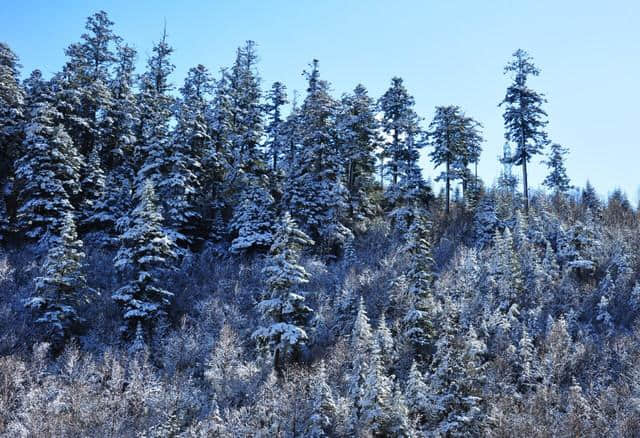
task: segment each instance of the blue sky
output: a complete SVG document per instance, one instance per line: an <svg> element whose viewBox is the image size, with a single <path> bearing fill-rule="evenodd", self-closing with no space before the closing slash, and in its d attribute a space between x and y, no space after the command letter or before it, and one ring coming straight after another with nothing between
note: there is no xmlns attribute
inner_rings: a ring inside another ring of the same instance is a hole
<svg viewBox="0 0 640 438"><path fill-rule="evenodd" d="M377 99L389 85L391 76L400 75L416 100L417 110L427 126L436 105L457 104L483 124L486 141L479 169L481 177L491 184L499 172L497 158L504 142L501 110L498 106L509 80L501 71L516 47L530 51L543 74L532 82L533 87L546 94L550 138L570 148L567 167L573 183L582 187L588 178L603 195L620 186L634 203L638 199L640 142L635 134L639 122L640 2L631 0L589 1L424 0L404 1L349 0L231 1L121 0L109 1L75 0L5 0L0 13L0 37L19 54L25 73L39 67L46 75L57 71L64 63L63 49L80 38L86 17L103 8L115 23L115 32L138 49L141 68L166 19L170 43L174 46L175 82L179 85L189 67L201 63L214 71L233 62L235 48L249 38L259 43L260 70L266 89L275 79L285 82L290 90L305 90L301 72L314 57L320 60L321 75L332 83L336 97L362 82ZM530 178L532 186L539 186L547 169L534 158ZM424 156L425 176L436 175Z"/></svg>

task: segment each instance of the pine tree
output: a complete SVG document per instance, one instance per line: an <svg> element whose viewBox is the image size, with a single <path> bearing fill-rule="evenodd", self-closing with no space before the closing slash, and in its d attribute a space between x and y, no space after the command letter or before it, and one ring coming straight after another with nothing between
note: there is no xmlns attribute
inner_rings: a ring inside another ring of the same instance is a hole
<svg viewBox="0 0 640 438"><path fill-rule="evenodd" d="M163 288L158 277L163 272L170 268L175 255L173 243L163 230L162 225L162 217L158 210L154 187L151 180L146 180L142 188L137 191L140 195L137 205L131 214L127 228L120 237L121 245L115 260L115 266L123 271L130 270L131 278L128 283L117 290L112 297L122 307L125 324L123 329L132 333L139 321L148 332L165 316L173 293Z"/></svg>
<svg viewBox="0 0 640 438"><path fill-rule="evenodd" d="M35 72L30 79L29 120L25 128L25 137L23 145L24 154L16 161L16 172L18 199L18 209L17 216L18 226L29 239L40 239L48 234L58 235L62 228L64 217L75 210L70 201L80 193L79 176L81 161L74 145L61 124L61 115L50 103L53 99L47 86L43 84L39 72Z"/></svg>
<svg viewBox="0 0 640 438"><path fill-rule="evenodd" d="M304 293L298 289L309 280L309 275L299 263L300 251L303 247L314 244L312 240L299 229L288 213L285 213L280 223L270 250L269 264L264 268L263 273L266 277L265 281L270 297L260 302L257 307L261 313L272 321L271 326L258 328L252 335L260 347L264 348L268 347L274 355L274 367L276 371L281 372L285 361L290 358L297 359L308 338L305 328L307 320L312 309L304 304L305 299Z"/></svg>
<svg viewBox="0 0 640 438"><path fill-rule="evenodd" d="M350 343L350 350L352 354L351 366L347 380L347 386L348 394L354 415L353 422L357 423L362 414L364 392L363 391L364 385L367 375L372 354L375 349L372 332L365 306L361 296L358 310L351 334ZM352 427L357 427L357 424L352 424Z"/></svg>
<svg viewBox="0 0 640 438"><path fill-rule="evenodd" d="M431 401L429 398L429 386L425 383L423 374L420 371L415 360L410 369L405 390L410 417L418 424L422 424L427 421L427 416L430 410Z"/></svg>
<svg viewBox="0 0 640 438"><path fill-rule="evenodd" d="M584 206L585 207L595 213L599 212L602 207L602 204L594 188L591 183L587 181L586 185L581 194L581 201Z"/></svg>
<svg viewBox="0 0 640 438"><path fill-rule="evenodd" d="M508 87L504 100L499 104L505 106L505 111L503 115L506 130L505 135L506 140L514 142L517 148L511 160L515 164L523 168L523 183L525 206L525 210L528 214L529 202L527 164L533 156L541 153L547 142L547 136L544 130L548 122L546 120L547 114L542 108L542 104L546 102L544 96L528 87L527 81L530 76L539 76L539 71L526 51L519 49L513 54L513 59L505 68L505 73L513 73L515 81Z"/></svg>
<svg viewBox="0 0 640 438"><path fill-rule="evenodd" d="M33 296L25 302L25 306L37 312L39 316L35 322L46 324L49 338L56 344L62 343L78 326L83 320L78 313L78 308L81 303L88 302L86 280L83 271L84 257L83 246L77 235L73 215L69 213L64 216L59 238L53 240L44 263L42 276L35 278L35 290Z"/></svg>
<svg viewBox="0 0 640 438"><path fill-rule="evenodd" d="M84 195L79 210L80 215L79 222L82 231L94 231L101 230L101 223L96 221L97 217L95 216L96 208L106 195L106 186L105 175L102 169L100 159L100 154L98 150L94 149L89 156L88 161L85 167L87 171L81 181L81 185Z"/></svg>
<svg viewBox="0 0 640 438"><path fill-rule="evenodd" d="M288 176L288 184L285 188L285 202L294 217L313 238L327 247L343 242L352 234L343 224L346 194L341 178L341 159L335 142L335 119L336 103L329 94L329 84L319 78L318 61L314 60L311 71L307 75L309 83L307 96L301 108L299 123L301 148L296 155Z"/></svg>
<svg viewBox="0 0 640 438"><path fill-rule="evenodd" d="M369 357L368 372L362 385L361 393L362 397L360 401L360 413L362 428L373 436L379 437L386 436L399 436L390 434L391 419L393 398L393 380L386 375L377 347L374 347L373 351Z"/></svg>
<svg viewBox="0 0 640 438"><path fill-rule="evenodd" d="M554 192L556 197L566 193L571 187L569 178L567 175L565 165L564 163L566 154L568 153L568 149L556 143L552 143L548 158L544 163L549 167L549 174L544 178L543 185L544 185Z"/></svg>
<svg viewBox="0 0 640 438"><path fill-rule="evenodd" d="M513 158L509 142L505 142L503 149L503 155L498 159L502 165L502 169L498 181L498 188L501 190L513 195L517 187L518 179L512 172Z"/></svg>

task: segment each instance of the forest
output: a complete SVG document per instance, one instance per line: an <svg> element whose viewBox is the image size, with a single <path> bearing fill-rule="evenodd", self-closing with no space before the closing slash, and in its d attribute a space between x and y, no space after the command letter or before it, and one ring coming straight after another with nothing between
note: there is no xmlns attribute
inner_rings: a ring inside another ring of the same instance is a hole
<svg viewBox="0 0 640 438"><path fill-rule="evenodd" d="M171 37L162 31L141 72L136 71L137 51L117 35L107 13L102 10L87 18L84 33L65 49L66 64L48 78L39 70L23 74L18 54L0 42L0 436L13 437L625 437L640 436L640 217L620 188L601 198L592 185L573 187L565 167L568 148L549 139L545 94L531 87L531 78L542 74L529 53L519 48L505 62L504 73L511 83L495 103L503 111L505 144L495 181L483 182L477 171L484 143L482 124L456 105L436 106L432 120L423 120L402 77L392 77L384 95L372 98L363 84L337 97L314 59L304 71L308 89L298 97L282 83L262 84L257 43L249 41L237 48L232 66L213 73L201 64L191 68L179 87L169 79L173 72ZM541 187L529 187L527 168L545 166L548 173ZM425 176L419 158L430 160L439 173Z"/></svg>

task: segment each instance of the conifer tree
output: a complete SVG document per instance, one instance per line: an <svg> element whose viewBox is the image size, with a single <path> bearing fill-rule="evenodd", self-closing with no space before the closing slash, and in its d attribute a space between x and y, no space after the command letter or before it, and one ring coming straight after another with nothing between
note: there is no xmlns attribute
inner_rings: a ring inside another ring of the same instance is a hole
<svg viewBox="0 0 640 438"><path fill-rule="evenodd" d="M305 437L314 438L322 438L332 436L337 408L334 401L331 388L327 383L326 368L324 362L321 362L313 383L311 398L311 415L309 419Z"/></svg>
<svg viewBox="0 0 640 438"><path fill-rule="evenodd" d="M18 58L5 43L0 42L0 242L9 230L9 212L6 205L5 197L9 192L8 187L13 175L13 164L17 157L17 152L22 140L22 126L25 108L25 93L19 82L20 66Z"/></svg>
<svg viewBox="0 0 640 438"><path fill-rule="evenodd" d="M529 88L527 82L530 76L539 76L539 70L533 63L531 56L524 50L519 49L513 54L513 58L505 68L505 74L512 73L514 77L513 82L508 88L504 99L500 104L505 106L505 111L503 115L505 126L505 140L514 142L517 148L511 160L515 165L522 166L525 210L528 214L529 202L527 164L534 155L540 154L547 143L547 135L545 131L547 114L541 107L546 101L543 95Z"/></svg>
<svg viewBox="0 0 640 438"><path fill-rule="evenodd" d="M185 246L191 245L196 238L203 237L201 207L205 202L202 196L202 187L201 180L207 179L201 163L213 153L206 118L208 106L206 98L213 90L212 79L205 66L200 65L190 69L184 84L180 91L182 96L176 115L177 125L173 135L173 142L168 160L168 175L160 184L161 191L166 195L165 204L166 222L174 240Z"/></svg>
<svg viewBox="0 0 640 438"><path fill-rule="evenodd" d="M314 60L311 71L307 75L309 83L307 96L302 106L300 114L300 149L296 155L288 177L288 184L285 190L286 203L294 216L313 238L328 247L345 241L352 233L343 225L346 193L341 177L341 158L336 146L335 125L336 102L329 96L329 84L319 78L318 61Z"/></svg>
<svg viewBox="0 0 640 438"><path fill-rule="evenodd" d="M597 213L602 208L602 204L594 188L591 183L587 181L586 185L581 194L581 201L583 205L594 213Z"/></svg>
<svg viewBox="0 0 640 438"><path fill-rule="evenodd" d="M513 157L509 142L505 142L503 149L503 153L499 160L502 165L501 172L498 181L498 188L512 195L515 193L516 187L519 179L512 173Z"/></svg>
<svg viewBox="0 0 640 438"><path fill-rule="evenodd" d="M361 296L356 317L351 334L350 343L350 350L352 354L351 366L348 377L347 386L348 393L354 415L352 419L352 427L357 427L357 423L362 414L364 392L363 394L364 383L367 377L369 364L375 347L373 341L373 336L363 299Z"/></svg>
<svg viewBox="0 0 640 438"><path fill-rule="evenodd" d="M407 400L407 405L410 417L419 425L427 421L427 416L430 410L431 401L429 398L429 386L425 383L423 374L420 371L416 362L414 361L410 369L406 385L405 392Z"/></svg>
<svg viewBox="0 0 640 438"><path fill-rule="evenodd" d="M280 223L270 250L269 264L264 268L263 273L266 277L265 282L270 296L258 304L258 309L264 316L272 321L271 326L258 328L252 335L260 347L269 349L273 354L274 368L277 372L281 372L287 359L298 359L301 350L308 340L305 326L312 309L304 304L305 299L304 293L298 289L309 281L309 275L299 263L300 252L303 247L314 244L312 240L299 229L288 213L284 213Z"/></svg>
<svg viewBox="0 0 640 438"><path fill-rule="evenodd" d="M158 277L170 268L175 257L174 244L162 229L162 217L158 210L155 191L151 180L146 180L142 188L137 190L140 196L128 222L128 226L120 237L121 245L115 260L115 267L130 274L130 280L113 294L112 298L121 305L125 322L123 329L132 335L139 321L147 332L165 316L173 293L163 288Z"/></svg>
<svg viewBox="0 0 640 438"><path fill-rule="evenodd" d="M82 231L95 231L100 229L100 223L94 222L96 209L99 203L103 200L106 193L106 186L105 175L101 166L99 151L95 147L89 156L85 167L86 171L81 181L81 186L83 189L83 196L79 211L79 217L80 226Z"/></svg>
<svg viewBox="0 0 640 438"><path fill-rule="evenodd" d="M286 145L284 140L283 129L284 118L282 114L282 107L288 103L286 92L286 86L280 82L275 82L267 94L267 103L265 109L268 122L266 128L266 133L267 137L266 146L271 162L272 171L275 172L283 165L282 161L286 152Z"/></svg>
<svg viewBox="0 0 640 438"><path fill-rule="evenodd" d="M48 87L43 83L39 72L35 72L30 79L30 91L37 94L29 96L29 121L25 128L25 137L23 147L24 153L16 163L16 173L18 197L18 209L17 216L18 226L30 239L40 239L47 234L58 235L62 228L64 217L75 210L70 201L80 193L79 176L81 161L72 140L61 125L61 115L50 103L53 98Z"/></svg>
<svg viewBox="0 0 640 438"><path fill-rule="evenodd" d="M568 153L568 149L556 143L552 143L548 158L544 163L549 167L549 173L544 179L543 184L553 191L556 197L566 193L571 187L569 178L566 172L566 168L564 163L566 154Z"/></svg>
<svg viewBox="0 0 640 438"><path fill-rule="evenodd" d="M347 201L349 212L350 222L361 223L375 213L375 206L371 198L375 178L376 152L382 145L382 141L378 131L379 123L375 116L375 103L369 96L364 86L358 84L352 94L348 94L342 97L337 116L336 125L339 146L344 162L344 182L348 195Z"/></svg>
<svg viewBox="0 0 640 438"><path fill-rule="evenodd" d="M153 48L153 55L148 59L146 72L141 76L140 91L138 98L138 102L140 113L135 154L137 169L137 181L135 185L140 188L145 187L145 179L150 179L154 187L159 188L160 183L168 173L170 167L169 154L171 107L175 99L169 94L173 88L169 81L169 76L175 68L169 58L173 50L167 42L166 28L161 39ZM160 196L165 194L159 191Z"/></svg>
<svg viewBox="0 0 640 438"><path fill-rule="evenodd" d="M409 153L409 145L418 146L415 137L420 132L419 125L419 119L414 109L414 98L410 96L400 77L394 77L391 82L391 86L379 100L378 105L382 115L381 125L384 133L390 140L385 144L383 156L387 160L388 173L391 177L392 188L398 184L403 175L404 165L408 160L413 160Z"/></svg>
<svg viewBox="0 0 640 438"><path fill-rule="evenodd" d="M409 268L406 276L409 284L409 291L412 298L411 307L403 319L404 331L404 336L412 345L418 360L424 362L427 358L434 334L433 321L436 305L432 295L432 278L433 260L431 256L430 233L430 224L422 217L417 215L411 226L405 247L405 251L409 257Z"/></svg>
<svg viewBox="0 0 640 438"><path fill-rule="evenodd" d="M274 241L274 236L276 225L276 214L274 210L274 200L270 193L262 187L261 183L254 183L245 188L245 195L243 201L234 213L234 217L230 228L238 233L237 237L232 241L230 249L233 253L247 252L268 249Z"/></svg>
<svg viewBox="0 0 640 438"><path fill-rule="evenodd" d="M78 306L83 302L88 302L86 280L83 272L84 254L82 241L78 239L72 213L67 213L63 219L63 224L58 238L53 240L44 263L42 275L35 279L35 290L33 296L25 302L25 306L37 312L38 316L36 322L46 324L49 338L57 345L61 344L78 326L83 320L78 313Z"/></svg>

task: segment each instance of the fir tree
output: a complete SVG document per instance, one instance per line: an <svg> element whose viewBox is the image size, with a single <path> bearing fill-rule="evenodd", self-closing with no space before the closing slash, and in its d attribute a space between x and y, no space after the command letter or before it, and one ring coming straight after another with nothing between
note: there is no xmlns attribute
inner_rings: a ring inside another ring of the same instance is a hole
<svg viewBox="0 0 640 438"><path fill-rule="evenodd" d="M254 183L247 187L241 204L234 213L234 217L230 227L238 233L237 237L232 241L230 249L233 253L247 252L268 249L274 241L274 235L276 224L274 206L275 201L269 192L262 187L260 183Z"/></svg>
<svg viewBox="0 0 640 438"><path fill-rule="evenodd" d="M337 408L333 398L331 387L327 384L326 368L324 362L321 362L313 383L311 398L311 415L309 419L305 437L314 438L322 438L332 436Z"/></svg>
<svg viewBox="0 0 640 438"><path fill-rule="evenodd" d="M569 150L556 143L552 143L547 161L543 162L549 167L549 174L544 178L543 185L544 185L554 192L556 197L567 192L568 190L572 188L569 178L567 175L565 165L565 157Z"/></svg>
<svg viewBox="0 0 640 438"><path fill-rule="evenodd" d="M383 158L389 160L387 164L392 186L397 186L403 174L404 163L414 158L409 156L409 146L412 141L415 145L415 137L419 132L419 119L414 109L414 98L410 96L400 77L394 77L391 82L391 86L379 100L378 105L382 115L381 126L383 131L389 140L384 146Z"/></svg>
<svg viewBox="0 0 640 438"><path fill-rule="evenodd" d="M173 243L163 230L162 225L162 217L159 213L153 184L150 180L146 180L143 187L139 190L140 196L137 204L130 217L128 227L120 237L121 245L115 260L115 266L123 271L130 270L131 278L127 284L117 290L112 297L122 307L125 324L123 328L131 334L140 321L147 331L159 322L165 316L173 294L161 286L159 276L164 271L170 268L175 255Z"/></svg>
<svg viewBox="0 0 640 438"><path fill-rule="evenodd" d="M336 103L329 94L329 84L319 78L318 61L314 60L311 71L307 75L309 83L308 93L300 112L301 147L290 170L285 196L288 207L295 217L310 234L313 238L328 247L343 241L352 234L343 224L346 193L341 177L341 159L335 142L335 119Z"/></svg>
<svg viewBox="0 0 640 438"><path fill-rule="evenodd" d="M358 84L352 94L347 94L342 98L337 116L336 125L339 146L344 163L344 183L348 193L347 201L349 212L349 218L352 223L362 223L368 218L372 217L375 212L375 206L371 198L374 186L376 158L374 153L383 145L379 133L379 123L375 116L375 105L364 86Z"/></svg>
<svg viewBox="0 0 640 438"><path fill-rule="evenodd" d="M406 276L409 284L409 291L411 295L411 307L403 319L404 329L404 336L412 345L415 351L417 360L426 361L434 333L432 321L435 312L435 303L433 299L431 285L433 260L431 256L430 235L430 224L420 216L417 216L410 229L405 250L409 257L409 269Z"/></svg>
<svg viewBox="0 0 640 438"><path fill-rule="evenodd" d="M52 96L48 94L46 85L40 83L39 72L32 76L31 91L39 94L30 98L29 113L30 122L26 125L23 148L25 152L16 163L16 172L18 196L18 206L17 219L19 228L31 239L39 239L48 234L58 235L62 227L64 217L74 211L71 200L80 193L79 173L82 162L72 141L60 123L61 114L53 108L50 102Z"/></svg>
<svg viewBox="0 0 640 438"><path fill-rule="evenodd" d="M594 213L599 212L602 207L602 204L594 188L591 183L587 181L586 185L581 194L581 201L585 208L589 209Z"/></svg>
<svg viewBox="0 0 640 438"><path fill-rule="evenodd" d="M515 164L523 168L523 182L525 210L528 214L529 202L527 164L533 156L541 153L547 142L547 136L544 130L548 122L546 120L547 114L542 108L542 104L546 102L544 96L528 87L527 81L530 76L539 76L539 71L526 51L519 49L513 54L513 59L505 68L505 73L512 73L515 81L508 87L504 100L499 104L505 106L505 111L503 115L506 130L505 135L506 140L514 142L517 148L511 160Z"/></svg>
<svg viewBox="0 0 640 438"><path fill-rule="evenodd" d="M265 281L270 297L260 302L257 307L265 317L271 319L272 323L269 327L261 327L253 333L253 337L262 348L268 347L273 354L275 371L281 372L287 358L298 359L301 350L308 340L308 336L305 330L305 326L312 309L304 304L305 299L304 293L298 288L309 281L309 275L299 263L300 251L303 247L314 244L312 240L299 229L288 213L285 213L280 223L270 250L269 264L264 268L263 272L266 277Z"/></svg>
<svg viewBox="0 0 640 438"><path fill-rule="evenodd" d="M105 175L101 166L99 150L95 149L91 152L85 168L87 171L81 181L81 186L83 189L83 198L79 209L80 215L80 223L82 231L93 231L100 230L102 224L94 221L98 217L95 217L96 208L103 199L106 193L106 186Z"/></svg>
<svg viewBox="0 0 640 438"><path fill-rule="evenodd" d="M19 82L19 65L18 58L5 43L0 42L0 242L9 230L9 212L6 205L5 196L9 193L8 187L13 174L13 167L21 141L22 133L21 127L23 122L25 99L25 93Z"/></svg>
<svg viewBox="0 0 640 438"><path fill-rule="evenodd" d="M282 115L282 107L288 103L286 92L286 86L280 82L275 82L267 94L267 103L265 109L268 121L266 128L267 141L266 142L266 147L271 160L272 171L275 172L283 165L282 160L284 158L286 145L284 141L283 130L284 117Z"/></svg>
<svg viewBox="0 0 640 438"><path fill-rule="evenodd" d="M44 263L42 275L35 279L35 290L33 296L25 302L25 306L37 312L38 316L36 322L46 324L49 338L56 344L63 342L73 331L78 329L80 324L83 320L78 313L78 308L83 302L88 302L86 282L83 272L84 258L83 246L77 235L73 216L69 213L64 216L59 238L53 241Z"/></svg>
<svg viewBox="0 0 640 438"><path fill-rule="evenodd" d="M166 28L161 39L153 48L153 54L147 62L147 71L141 76L140 91L138 101L140 116L135 154L137 169L137 177L136 187L143 188L145 179L150 179L154 186L158 188L160 183L166 176L170 168L169 157L169 133L171 114L171 106L174 100L170 93L173 88L169 81L169 75L173 72L174 67L169 58L173 50L167 42Z"/></svg>

